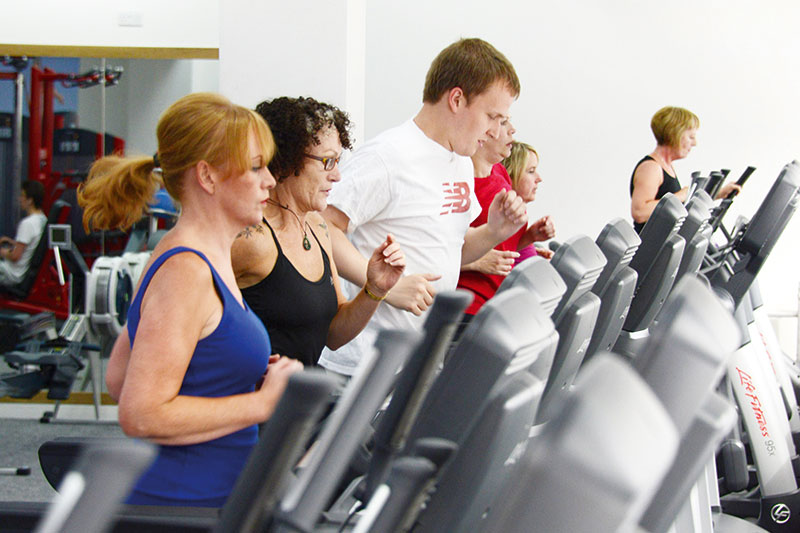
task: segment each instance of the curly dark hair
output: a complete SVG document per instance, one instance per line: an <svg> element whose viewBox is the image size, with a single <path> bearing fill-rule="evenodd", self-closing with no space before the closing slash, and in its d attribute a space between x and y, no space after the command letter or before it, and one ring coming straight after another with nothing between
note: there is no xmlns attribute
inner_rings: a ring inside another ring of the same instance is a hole
<svg viewBox="0 0 800 533"><path fill-rule="evenodd" d="M321 144L317 134L326 127L333 127L337 130L342 147L349 150L352 146L350 131L351 124L348 115L337 107L306 97L293 98L289 97L281 97L262 102L254 109L266 120L271 130L276 144L276 153L267 167L277 180L281 181L291 175L298 176L305 163L304 155L312 145Z"/></svg>

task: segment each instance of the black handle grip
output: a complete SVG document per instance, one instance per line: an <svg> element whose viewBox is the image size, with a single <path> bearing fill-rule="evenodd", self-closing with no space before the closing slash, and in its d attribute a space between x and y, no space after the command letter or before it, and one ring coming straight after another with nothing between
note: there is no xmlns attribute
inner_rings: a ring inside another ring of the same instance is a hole
<svg viewBox="0 0 800 533"><path fill-rule="evenodd" d="M724 180L726 176L721 172L717 172L715 171L710 173L709 179L705 187L706 192L713 198L716 194L720 186Z"/></svg>
<svg viewBox="0 0 800 533"><path fill-rule="evenodd" d="M756 167L748 166L740 177L736 183L741 186L743 186L756 169ZM725 198L731 200L739 193L734 190Z"/></svg>
<svg viewBox="0 0 800 533"><path fill-rule="evenodd" d="M433 463L439 469L446 463L448 459L454 455L458 448L457 444L449 440L439 438L430 437L418 439L414 444L412 455L425 458Z"/></svg>
<svg viewBox="0 0 800 533"><path fill-rule="evenodd" d="M749 166L748 166L740 177L737 181L738 185L743 186L747 180L753 173L756 169L755 167Z"/></svg>
<svg viewBox="0 0 800 533"><path fill-rule="evenodd" d="M416 518L423 503L425 491L429 481L436 475L437 469L435 465L425 458L407 456L398 458L393 465L387 483L391 489L387 500L383 503L377 502L375 508L371 502L361 519L369 521L366 530L371 531L404 531L409 530L404 526L410 526Z"/></svg>

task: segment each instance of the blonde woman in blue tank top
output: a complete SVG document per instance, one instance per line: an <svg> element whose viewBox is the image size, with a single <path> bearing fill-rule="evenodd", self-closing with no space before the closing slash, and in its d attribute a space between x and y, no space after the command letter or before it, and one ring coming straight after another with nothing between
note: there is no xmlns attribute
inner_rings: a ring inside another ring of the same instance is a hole
<svg viewBox="0 0 800 533"><path fill-rule="evenodd" d="M105 377L109 392L119 403L119 422L126 434L159 443L159 454L153 466L140 478L128 503L219 507L224 503L257 439L257 424L270 418L291 374L303 368L300 362L272 355L269 338L261 323L243 301L230 262L230 248L240 229L258 222L275 181L266 166L275 150L272 136L263 120L255 113L214 94L202 93L182 97L163 114L157 127L158 158L105 157L94 164L79 196L84 212L84 224L93 228L126 228L141 217L144 206L161 183L181 205L180 218L154 250L131 305L127 329L116 340Z"/></svg>

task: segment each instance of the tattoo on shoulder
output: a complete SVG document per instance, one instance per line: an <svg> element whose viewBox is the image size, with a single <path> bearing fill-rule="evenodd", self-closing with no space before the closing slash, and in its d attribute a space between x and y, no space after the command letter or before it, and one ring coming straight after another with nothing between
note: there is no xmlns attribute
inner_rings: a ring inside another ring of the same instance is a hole
<svg viewBox="0 0 800 533"><path fill-rule="evenodd" d="M264 234L264 229L260 223L253 225L247 227L238 234L236 238L243 237L248 238L252 236L254 232Z"/></svg>
<svg viewBox="0 0 800 533"><path fill-rule="evenodd" d="M323 229L325 233L326 237L330 238L330 237L327 224L325 222L321 222L320 224L319 222L319 227Z"/></svg>

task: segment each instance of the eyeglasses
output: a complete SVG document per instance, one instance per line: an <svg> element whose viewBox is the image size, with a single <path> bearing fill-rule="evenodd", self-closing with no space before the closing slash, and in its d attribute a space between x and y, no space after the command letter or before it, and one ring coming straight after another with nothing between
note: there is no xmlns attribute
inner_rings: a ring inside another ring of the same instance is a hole
<svg viewBox="0 0 800 533"><path fill-rule="evenodd" d="M322 157L314 155L308 154L304 154L306 157L322 162L325 171L329 171L333 170L340 160L341 156L333 157Z"/></svg>

